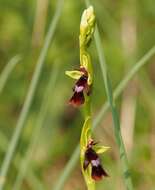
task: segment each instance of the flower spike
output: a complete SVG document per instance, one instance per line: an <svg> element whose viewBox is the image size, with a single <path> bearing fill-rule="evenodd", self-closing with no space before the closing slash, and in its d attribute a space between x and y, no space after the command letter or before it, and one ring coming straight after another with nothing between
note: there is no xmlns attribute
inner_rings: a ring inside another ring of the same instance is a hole
<svg viewBox="0 0 155 190"><path fill-rule="evenodd" d="M69 101L70 104L76 107L84 104L84 112L85 121L82 129L80 141L80 157L82 173L84 177L88 190L95 190L95 182L105 177L109 176L102 166L99 156L102 153L108 150L109 147L103 146L98 145L92 138L92 124L91 119L92 121L91 106L91 97L90 99L92 89L93 79L93 69L90 55L88 51L88 47L89 47L92 39L95 28L95 17L94 10L92 6L91 6L84 10L81 18L80 29L79 41L80 49L80 65L79 69L71 71L65 71L66 75L76 80L75 84L73 88L73 94Z"/></svg>

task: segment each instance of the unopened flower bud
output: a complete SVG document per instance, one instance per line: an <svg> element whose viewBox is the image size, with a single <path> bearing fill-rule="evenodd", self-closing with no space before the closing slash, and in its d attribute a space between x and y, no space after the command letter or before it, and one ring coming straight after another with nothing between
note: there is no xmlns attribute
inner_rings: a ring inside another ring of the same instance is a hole
<svg viewBox="0 0 155 190"><path fill-rule="evenodd" d="M95 18L94 10L92 6L89 7L83 12L80 25L80 45L83 46L88 46L92 36L93 32L94 32Z"/></svg>

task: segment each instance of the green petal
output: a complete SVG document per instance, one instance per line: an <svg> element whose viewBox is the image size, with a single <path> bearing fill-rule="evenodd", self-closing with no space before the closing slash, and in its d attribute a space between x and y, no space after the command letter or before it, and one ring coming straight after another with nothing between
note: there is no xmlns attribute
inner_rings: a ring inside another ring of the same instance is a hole
<svg viewBox="0 0 155 190"><path fill-rule="evenodd" d="M76 70L72 71L66 71L65 74L70 77L77 80L83 75L83 72Z"/></svg>
<svg viewBox="0 0 155 190"><path fill-rule="evenodd" d="M95 150L97 154L101 154L107 151L110 147L104 146L95 145L94 147L94 151Z"/></svg>

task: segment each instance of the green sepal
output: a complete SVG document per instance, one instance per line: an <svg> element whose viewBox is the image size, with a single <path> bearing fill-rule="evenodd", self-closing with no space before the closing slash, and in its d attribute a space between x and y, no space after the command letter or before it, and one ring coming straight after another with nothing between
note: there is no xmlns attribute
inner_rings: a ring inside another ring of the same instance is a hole
<svg viewBox="0 0 155 190"><path fill-rule="evenodd" d="M83 175L85 179L85 181L89 190L94 190L95 188L95 181L92 179L91 174L91 167L90 163L88 167L85 171L83 168L83 165L85 156L85 152L87 148L88 143L91 138L91 119L89 115L88 117L86 117L82 130L81 134L80 145L81 150L80 153L81 166Z"/></svg>
<svg viewBox="0 0 155 190"><path fill-rule="evenodd" d="M88 85L91 85L93 81L93 71L91 61L90 56L86 51L82 50L80 53L81 54L80 59L81 57L81 66L83 67L87 70L88 74Z"/></svg>
<svg viewBox="0 0 155 190"><path fill-rule="evenodd" d="M91 120L90 116L88 116L85 121L82 129L80 143L81 149L84 149L85 150L87 146L88 142L91 137Z"/></svg>
<svg viewBox="0 0 155 190"><path fill-rule="evenodd" d="M95 145L93 148L97 154L101 154L107 151L110 147L107 146Z"/></svg>
<svg viewBox="0 0 155 190"><path fill-rule="evenodd" d="M74 71L66 71L65 74L70 77L77 80L83 75L83 72L76 70L72 70Z"/></svg>

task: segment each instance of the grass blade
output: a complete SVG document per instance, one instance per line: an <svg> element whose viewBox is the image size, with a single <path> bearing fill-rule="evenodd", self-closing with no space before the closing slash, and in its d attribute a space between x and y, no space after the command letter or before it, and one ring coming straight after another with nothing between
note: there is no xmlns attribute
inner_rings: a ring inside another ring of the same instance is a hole
<svg viewBox="0 0 155 190"><path fill-rule="evenodd" d="M40 55L38 59L37 65L29 88L25 102L18 120L17 123L16 128L10 142L7 153L6 154L3 162L1 168L0 176L5 179L6 176L15 150L21 133L22 129L24 125L33 99L38 82L41 74L41 72L47 53L49 47L54 33L61 14L62 9L63 5L63 0L59 0L57 6L55 14L49 28L49 30L45 39L45 42ZM0 190L2 190L4 185L4 182L1 182L0 185Z"/></svg>
<svg viewBox="0 0 155 190"><path fill-rule="evenodd" d="M21 59L21 56L19 55L17 55L13 57L7 64L3 70L0 76L0 94L1 94L8 79L12 71L16 65Z"/></svg>
<svg viewBox="0 0 155 190"><path fill-rule="evenodd" d="M66 165L59 179L58 180L57 182L56 180L55 186L50 189L52 190L62 190L65 182L68 178L70 174L73 170L75 166L79 159L80 151L80 147L78 144L72 155L70 159Z"/></svg>
<svg viewBox="0 0 155 190"><path fill-rule="evenodd" d="M44 187L42 183L40 181L34 174L31 168L30 168L27 178L28 183L35 189L40 190L44 189ZM0 133L0 147L1 151L5 152L6 151L5 148L5 146L6 148L9 142L5 135L1 132ZM17 154L13 162L14 165L16 169L18 169L20 161L22 158L20 154ZM5 178L0 178L0 181L3 181L4 179Z"/></svg>
<svg viewBox="0 0 155 190"><path fill-rule="evenodd" d="M102 72L103 77L106 91L107 96L111 110L112 114L114 129L115 137L117 144L119 148L120 160L121 158L123 172L124 180L126 187L127 190L132 190L133 188L133 186L131 176L129 169L129 166L128 161L124 144L121 134L119 117L118 115L114 101L113 94L111 86L111 82L109 77L108 74L105 61L104 59L104 55L102 51L103 48L102 47L100 38L98 28L96 28L95 37L96 45L99 58L100 65Z"/></svg>
<svg viewBox="0 0 155 190"><path fill-rule="evenodd" d="M129 82L136 74L148 61L155 53L155 46L153 46L138 62L134 64L134 65L131 69L122 80L119 84L114 91L114 100L118 98ZM96 118L94 120L94 128L97 127L97 126L100 122L104 115L105 115L109 108L109 104L107 101L102 107Z"/></svg>
<svg viewBox="0 0 155 190"><path fill-rule="evenodd" d="M155 46L153 46L138 62L134 64L134 65L129 72L122 80L119 84L114 91L114 100L117 99L122 92L124 90L128 83L135 75L140 69L140 68L144 66L148 61L155 53ZM60 176L58 180L55 184L54 188L51 188L55 190L60 190L62 189L65 182L68 178L70 174L73 170L77 163L79 159L79 154L80 150L79 149L79 145L77 145L77 146L72 154L71 158L70 159L66 165ZM96 128L99 124L107 112L110 107L108 102L106 102L102 107L100 111L96 117L93 122L93 128Z"/></svg>
<svg viewBox="0 0 155 190"><path fill-rule="evenodd" d="M127 190L132 190L133 188L133 186L131 176L129 169L128 159L127 156L124 144L121 133L120 127L120 123L119 118L115 104L113 96L113 91L111 86L111 82L109 77L106 65L104 54L102 50L103 50L103 48L101 44L100 33L99 35L98 27L96 27L95 35L95 40L97 51L99 57L99 61L101 69L105 87L107 98L108 98L109 106L111 109L113 121L115 137L116 141L117 144L119 149L119 153L121 161L123 171L123 175L125 184ZM89 0L85 0L86 6L90 5Z"/></svg>
<svg viewBox="0 0 155 190"><path fill-rule="evenodd" d="M46 116L48 110L49 104L51 101L51 91L54 90L55 84L56 84L56 80L58 76L58 67L54 66L53 70L52 70L50 78L47 86L44 92L44 95L40 110L39 115L38 113L38 118L36 121L36 125L30 140L30 143L24 157L19 165L18 174L13 187L13 190L17 190L20 189L22 182L23 178L25 177L26 173L29 169L29 167L32 155L35 150L36 147L38 142L40 139L41 130L43 126L44 120Z"/></svg>

